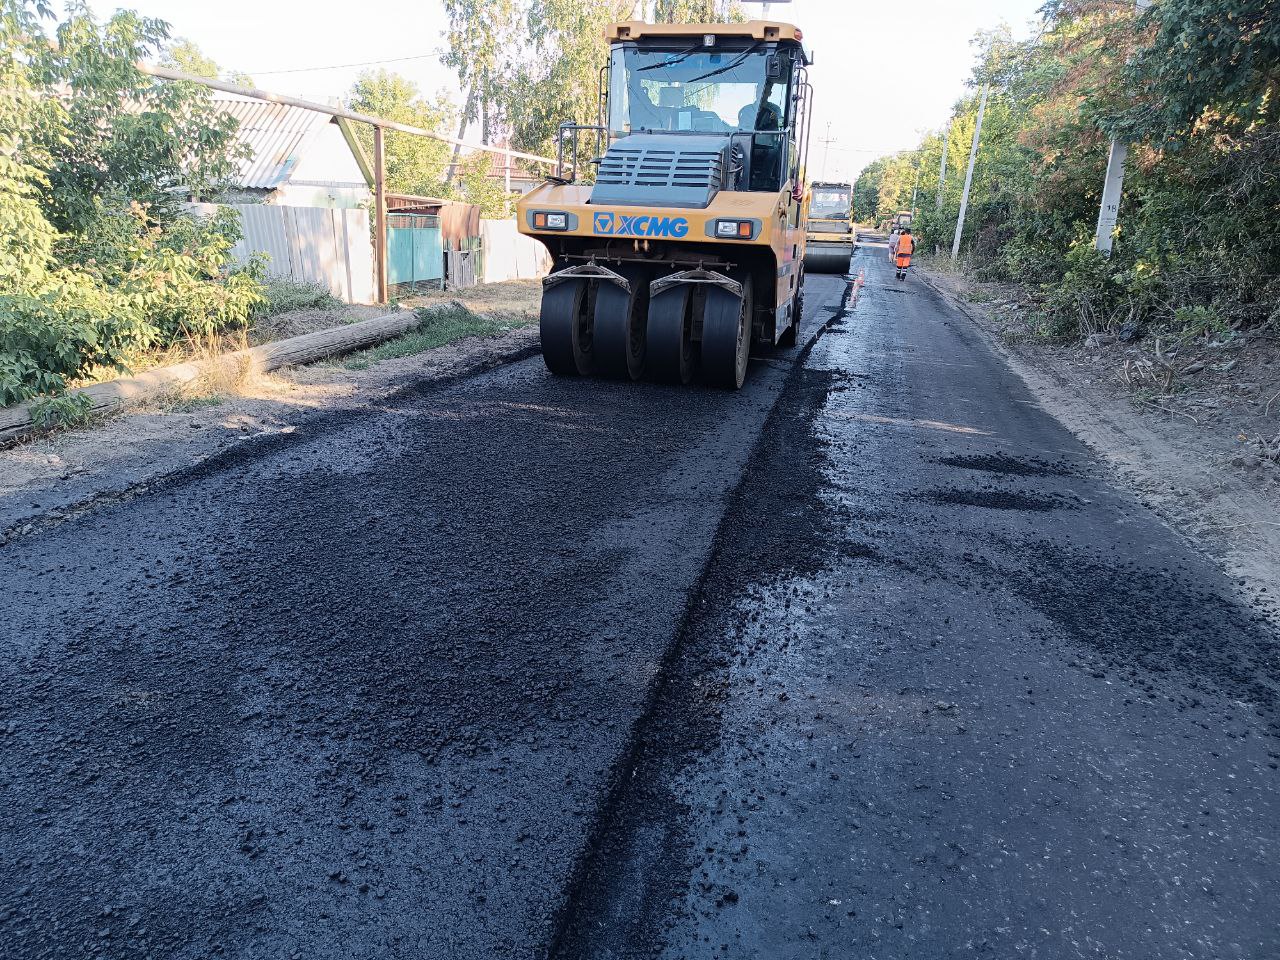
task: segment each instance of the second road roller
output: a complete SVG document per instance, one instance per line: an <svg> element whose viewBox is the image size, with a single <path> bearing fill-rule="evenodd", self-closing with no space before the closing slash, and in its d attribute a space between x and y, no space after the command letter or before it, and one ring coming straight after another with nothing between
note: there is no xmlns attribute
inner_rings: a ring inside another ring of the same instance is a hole
<svg viewBox="0 0 1280 960"><path fill-rule="evenodd" d="M518 229L546 244L554 263L545 280L540 325L543 358L552 373L689 383L695 378L734 390L743 384L752 345L794 345L802 311L808 195L804 173L809 142L812 91L801 30L786 23L756 20L742 23L678 24L618 23L607 28L608 64L601 74L599 123L559 125L557 174L524 196L518 204Z"/></svg>
<svg viewBox="0 0 1280 960"><path fill-rule="evenodd" d="M852 218L852 183L813 182L806 224L807 230L806 269L816 273L847 273L856 241Z"/></svg>

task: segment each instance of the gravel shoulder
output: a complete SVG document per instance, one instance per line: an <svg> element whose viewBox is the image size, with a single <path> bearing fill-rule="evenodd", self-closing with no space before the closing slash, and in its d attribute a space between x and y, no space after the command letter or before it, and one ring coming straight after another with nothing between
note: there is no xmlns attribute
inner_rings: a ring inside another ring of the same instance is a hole
<svg viewBox="0 0 1280 960"><path fill-rule="evenodd" d="M409 342L405 356L395 356L397 340L350 360L340 359L248 377L235 383L213 384L194 392L178 393L76 429L55 432L0 452L0 543L98 505L130 495L174 472L193 467L229 449L294 431L318 417L370 407L403 390L426 389L530 355L537 347L536 315L540 286L529 280L449 296L415 298L412 307L456 301L478 318L492 321L493 335L469 336L423 350ZM288 328L291 336L322 328L302 323Z"/></svg>
<svg viewBox="0 0 1280 960"><path fill-rule="evenodd" d="M1217 561L1253 595L1274 596L1280 577L1280 463L1257 455L1257 440L1280 432L1280 399L1266 412L1266 399L1280 390L1280 346L1262 342L1250 345L1247 354L1220 358L1219 367L1235 361L1236 376L1216 375L1211 362L1173 399L1156 404L1124 381L1125 344L1115 343L1073 346L1026 340L1014 303L957 275L922 270L918 276L969 317L1011 366L1045 408L1101 456L1118 478L1175 530ZM1270 603L1272 617L1280 615L1280 604Z"/></svg>

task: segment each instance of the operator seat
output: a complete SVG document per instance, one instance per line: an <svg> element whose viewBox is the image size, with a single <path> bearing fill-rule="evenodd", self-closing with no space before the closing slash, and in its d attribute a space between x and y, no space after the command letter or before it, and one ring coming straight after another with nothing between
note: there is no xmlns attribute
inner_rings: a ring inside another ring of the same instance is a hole
<svg viewBox="0 0 1280 960"><path fill-rule="evenodd" d="M775 190L780 188L783 152L783 133L766 133L756 132L752 137L749 190ZM761 105L748 104L739 111L739 129L745 131L782 131L782 119L780 107L766 100Z"/></svg>

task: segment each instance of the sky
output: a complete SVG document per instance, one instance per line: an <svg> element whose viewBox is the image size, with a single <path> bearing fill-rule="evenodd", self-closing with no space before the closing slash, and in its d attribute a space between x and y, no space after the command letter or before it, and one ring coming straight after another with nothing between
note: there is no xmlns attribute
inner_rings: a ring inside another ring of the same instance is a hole
<svg viewBox="0 0 1280 960"><path fill-rule="evenodd" d="M970 42L978 31L1008 24L1017 36L1029 35L1041 0L916 0L908 4L854 0L797 0L773 4L770 18L797 23L815 60L810 76L816 92L810 166L814 179L850 180L875 157L915 146L923 132L945 126L953 103L963 94L976 54ZM308 0L91 0L91 7L103 17L122 5L170 22L174 35L192 40L224 69L249 72L260 87L282 93L323 98L343 95L364 67L343 65L392 60L380 65L408 77L429 94L443 91L458 99L456 77L439 63L445 20L440 0L365 0L353 6L321 4ZM746 4L749 15L759 16L760 4Z"/></svg>

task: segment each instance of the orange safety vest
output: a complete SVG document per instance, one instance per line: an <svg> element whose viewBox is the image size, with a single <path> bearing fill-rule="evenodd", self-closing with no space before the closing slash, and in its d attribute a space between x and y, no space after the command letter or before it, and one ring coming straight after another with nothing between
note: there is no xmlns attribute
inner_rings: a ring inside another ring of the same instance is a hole
<svg viewBox="0 0 1280 960"><path fill-rule="evenodd" d="M910 266L911 259L914 249L914 239L912 235L903 234L899 239L895 264L898 269L904 270Z"/></svg>

